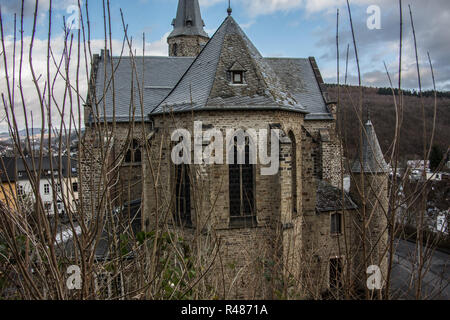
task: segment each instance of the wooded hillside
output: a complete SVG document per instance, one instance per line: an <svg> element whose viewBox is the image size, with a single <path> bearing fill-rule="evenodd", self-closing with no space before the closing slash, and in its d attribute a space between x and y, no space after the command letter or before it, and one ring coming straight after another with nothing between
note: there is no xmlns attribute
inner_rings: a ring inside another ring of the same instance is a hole
<svg viewBox="0 0 450 320"><path fill-rule="evenodd" d="M382 149L384 153L391 151L391 145L394 137L396 120L394 103L394 99L392 95L387 95L384 91L377 88L371 88L363 87L364 122L367 118L367 108L370 108L371 119L374 124ZM408 159L423 159L423 123L421 99L414 94L408 94L404 96L404 105L403 124L401 134L400 153L403 160ZM346 86L342 86L340 90L340 106L338 112L339 120L342 121L343 135L344 142L348 148L347 156L353 158L356 152L359 138L357 111L360 92L358 87ZM440 94L441 98L437 98L437 109L436 126L434 143L440 146L443 150L447 150L450 144L450 98L446 98L444 94ZM433 124L434 106L434 97L423 97L423 101L425 108L425 113L427 137L427 142L429 143ZM328 92L331 99L337 100L337 87L332 85L328 85Z"/></svg>

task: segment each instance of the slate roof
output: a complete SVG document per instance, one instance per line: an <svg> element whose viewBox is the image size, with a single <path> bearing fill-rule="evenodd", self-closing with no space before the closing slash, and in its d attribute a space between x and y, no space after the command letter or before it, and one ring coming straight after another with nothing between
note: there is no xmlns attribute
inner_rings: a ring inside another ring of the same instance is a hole
<svg viewBox="0 0 450 320"><path fill-rule="evenodd" d="M332 116L329 112L316 75L309 59L285 58L263 58L233 18L228 16L201 52L196 58L178 57L136 57L135 61L136 67L132 67L132 59L125 57L120 58L104 56L97 61L95 88L100 121L112 122L114 113L117 122L129 122L132 114L131 92L133 83L135 115L135 121L141 121L141 109L138 84L142 86L142 71L144 67L143 115L145 120L149 114L160 114L166 112L184 112L192 110L240 110L245 109L268 110L285 110L306 113L306 120L333 120ZM263 80L263 94L250 96L210 97L226 35L238 35L244 44ZM113 104L111 64L111 58L114 66L115 104Z"/></svg>
<svg viewBox="0 0 450 320"><path fill-rule="evenodd" d="M115 101L115 114L117 122L129 122L132 116L131 100L132 78L134 78L133 84L135 112L134 113L136 121L141 119L141 107L138 86L142 86L142 79L144 79L143 101L144 109L143 113L145 117L168 95L195 58L187 57L143 57L134 58L136 74L133 70L131 58L127 57L118 58L114 57L109 58L101 57L98 62L98 67L96 73L96 95L100 120L112 121L114 113L113 110L113 101ZM114 66L114 87L116 94L113 96L111 64L111 58ZM144 78L141 76L144 69Z"/></svg>
<svg viewBox="0 0 450 320"><path fill-rule="evenodd" d="M64 177L77 177L77 159L71 159L70 162L71 167L68 166L68 157L64 155L61 159L61 166L62 164L61 172ZM28 175L26 169L25 162L31 172L33 169L33 159L29 157L25 158L25 160L21 158L17 158L17 170L18 174L23 173L17 180L24 180L28 179ZM42 170L41 178L43 178L50 175L47 172L51 170L50 161L50 157L46 156L42 158L41 166ZM60 172L60 166L59 157L53 157L52 161L53 165L53 170ZM34 161L36 170L38 170L39 166L39 157L35 157Z"/></svg>
<svg viewBox="0 0 450 320"><path fill-rule="evenodd" d="M169 36L169 38L174 37L187 35L190 36L199 36L208 37L208 35L203 28L205 24L201 16L200 8L198 0L179 0L176 18L172 22L174 29Z"/></svg>
<svg viewBox="0 0 450 320"><path fill-rule="evenodd" d="M361 166L360 161L359 154L353 164L352 169L352 173L361 173L361 171L364 173L386 173L390 170L385 160L374 128L371 120L368 120L364 127L363 138L362 152L362 156L363 166Z"/></svg>
<svg viewBox="0 0 450 320"><path fill-rule="evenodd" d="M320 180L318 182L316 198L316 209L319 213L322 212L328 212L342 210L352 210L357 209L357 205L355 204L347 193L344 193L345 198L343 206L342 202L342 192L340 189L333 186L324 181Z"/></svg>
<svg viewBox="0 0 450 320"><path fill-rule="evenodd" d="M0 179L2 183L15 182L15 162L13 157L2 157L0 164Z"/></svg>
<svg viewBox="0 0 450 320"><path fill-rule="evenodd" d="M302 105L300 101L296 101L273 70L268 62L264 59L233 18L228 16L213 36L169 95L153 110L152 114L158 114L166 112L182 112L194 110L259 109L281 109L306 113L306 109ZM236 35L243 41L245 48L244 54L248 53L251 57L258 73L262 78L260 86L264 93L249 96L241 95L223 98L211 97L211 91L215 82L220 58L223 50L225 50L225 40L228 35Z"/></svg>
<svg viewBox="0 0 450 320"><path fill-rule="evenodd" d="M309 113L305 119L308 120L332 120L333 118L329 112L324 99L319 85L310 62L310 59L306 58L265 58L277 75L286 86L288 91L294 96L297 101L300 101Z"/></svg>

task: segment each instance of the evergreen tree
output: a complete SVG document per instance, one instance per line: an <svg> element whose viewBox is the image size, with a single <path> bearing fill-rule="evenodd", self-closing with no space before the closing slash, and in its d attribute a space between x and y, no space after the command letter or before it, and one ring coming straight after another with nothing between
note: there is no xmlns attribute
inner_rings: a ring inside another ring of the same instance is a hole
<svg viewBox="0 0 450 320"><path fill-rule="evenodd" d="M431 171L435 171L439 166L443 159L444 155L444 154L441 148L437 145L433 145L431 151L429 160L430 162L430 167Z"/></svg>

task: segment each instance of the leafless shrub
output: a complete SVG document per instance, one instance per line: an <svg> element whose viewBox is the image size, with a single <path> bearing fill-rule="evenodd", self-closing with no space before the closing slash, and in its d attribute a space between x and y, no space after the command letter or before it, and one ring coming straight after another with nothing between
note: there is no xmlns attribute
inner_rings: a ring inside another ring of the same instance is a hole
<svg viewBox="0 0 450 320"><path fill-rule="evenodd" d="M260 297L260 292L271 291L272 298L287 299L324 298L320 289L327 280L327 270L315 270L317 255L327 255L326 249L319 247L307 248L292 259L267 253L264 245L259 252L244 252L246 264L242 269L223 262L220 239L214 231L204 232L205 225L192 230L177 228L173 211L175 191L160 187L168 182L161 181L163 167L170 165L163 163L162 150L170 148L167 131L159 140L149 139L150 131L144 124L144 77L139 79L133 41L128 35L128 28L122 14L123 40L119 61L127 54L132 66L132 77L129 126L119 128L117 119L106 120L106 91L111 88L113 112L117 103L115 76L116 66L112 61L103 72L111 74L111 81L103 85L103 92L95 92L91 71L95 59L90 38L91 28L87 0L85 7L78 3L81 13L80 30L70 30L64 25L64 49L60 53L53 51L51 39L52 14L49 14L46 72L38 75L33 60L33 45L36 33L39 4L36 0L30 46L25 46L23 2L19 28L14 23L14 39L12 53L7 49L0 10L4 74L8 91L2 94L2 102L18 161L27 157L24 150L29 150L31 161L23 163L31 185L30 194L25 197L16 195L0 205L0 295L6 288L13 289L6 298L39 299L223 299L239 296L240 280L245 279L251 297ZM383 253L389 260L385 291L376 292L364 291L367 299L397 297L391 288L391 274L395 253L395 236L404 233L402 221L416 208L416 232L418 244L417 261L412 272L416 298L431 298L422 294L422 283L430 266L429 261L439 239L430 242L423 231L428 181L416 187L408 197L400 199L398 193L408 175L398 176L399 151L403 142L400 133L403 123L404 101L401 91L402 33L400 41L398 97L393 93L393 106L396 115L394 139L386 157L393 167L393 177L390 182L389 209L383 212L388 222L389 242ZM130 202L141 196L134 194L132 178L123 182L121 171L129 150L134 148L134 139L139 140L143 165L152 177L157 220L152 230L147 230L143 220L138 232L134 232L135 217ZM329 293L332 299L356 299L362 296L351 288L364 277L353 277L349 267L358 254L363 253L360 269L365 269L371 262L366 246L372 212L364 207L359 211L363 226L358 235L346 233L347 227L353 224L352 217L345 217L343 243L339 243L339 248L345 258L342 291ZM188 173L193 187L193 206L198 217L211 217L216 209L215 196L210 197L209 207L204 206L208 181L202 175L202 166L192 165ZM41 128L48 128L48 137L43 129L40 133L39 151L34 148L34 136L30 131L33 126L26 97L33 93L23 91L22 74L27 62L32 73L35 95L40 107ZM44 142L47 137L51 171L50 184L53 189L53 211L50 215L40 193L44 153ZM359 75L359 96L351 105L360 127L358 140L362 141L364 134L363 93L355 30L351 27ZM62 171L64 167L71 168L71 162L76 162L80 200L76 204L67 200L75 196L74 188L65 188L67 181ZM104 0L104 50L113 53L110 1ZM67 268L74 265L80 267L81 290L69 290ZM85 107L95 106L88 133L84 134L80 115ZM17 116L19 107L25 117L26 139L21 138ZM70 136L74 130L80 152L75 156L70 156ZM424 127L424 159L428 158L434 135L429 144ZM278 248L284 239L278 232L269 247ZM341 162L342 178L351 164L344 157ZM57 209L58 202L63 206L67 221L62 222ZM60 99L55 93L57 85L64 84L64 96ZM345 87L338 89L338 109L343 94L349 93ZM15 190L16 176L8 182L6 189ZM119 130L124 130L126 138L119 143L116 139ZM82 86L94 88L86 97L82 96ZM71 233L71 241L57 241L64 237L63 232ZM284 249L293 252L297 248L295 243L290 243ZM61 123L53 123L53 114L61 114ZM94 185L87 175L97 175L99 183ZM356 246L349 245L356 236L363 240ZM340 118L340 127L345 128L346 118ZM175 115L168 113L167 117L176 124ZM339 23L336 41L339 53ZM81 170L82 166L92 168L89 172ZM282 222L273 220L273 225L278 227ZM56 191L58 185L62 186L63 192ZM57 141L56 151L51 141ZM98 248L103 248L102 255L98 254ZM145 38L142 53L145 57ZM419 88L420 71L418 67Z"/></svg>

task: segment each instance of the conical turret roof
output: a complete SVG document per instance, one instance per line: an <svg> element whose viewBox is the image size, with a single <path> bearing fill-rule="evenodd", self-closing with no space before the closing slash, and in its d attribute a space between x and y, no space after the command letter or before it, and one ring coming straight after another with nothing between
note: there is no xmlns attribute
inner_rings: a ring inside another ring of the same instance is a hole
<svg viewBox="0 0 450 320"><path fill-rule="evenodd" d="M387 164L385 160L373 125L371 121L372 120L368 120L364 127L365 131L363 133L362 158L363 164L361 166L359 154L352 167L352 173L387 173L389 169Z"/></svg>

